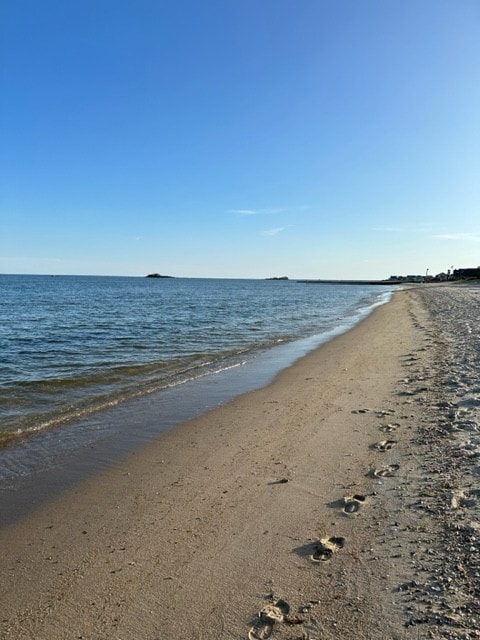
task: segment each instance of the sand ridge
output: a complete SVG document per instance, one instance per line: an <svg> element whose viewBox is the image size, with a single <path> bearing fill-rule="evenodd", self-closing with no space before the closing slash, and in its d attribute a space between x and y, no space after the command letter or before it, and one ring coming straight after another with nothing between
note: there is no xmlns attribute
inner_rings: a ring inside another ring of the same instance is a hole
<svg viewBox="0 0 480 640"><path fill-rule="evenodd" d="M434 325L430 310L444 301L445 290L432 291L432 300L416 289L397 293L393 302L379 308L355 329L326 344L285 371L268 387L245 395L171 431L104 474L92 478L12 526L1 530L1 638L176 639L294 639L449 638L475 637L474 606L469 613L451 602L448 619L444 591L431 581L443 561L446 525L443 512L434 514L427 488L440 477L428 465L440 465L444 445L435 434L444 403L439 364L449 338ZM447 508L456 512L475 509L478 501L472 482L454 487L461 474L453 473ZM462 424L474 422L476 394L465 395L453 409ZM446 495L433 489L432 501ZM458 360L458 377L464 365Z"/></svg>

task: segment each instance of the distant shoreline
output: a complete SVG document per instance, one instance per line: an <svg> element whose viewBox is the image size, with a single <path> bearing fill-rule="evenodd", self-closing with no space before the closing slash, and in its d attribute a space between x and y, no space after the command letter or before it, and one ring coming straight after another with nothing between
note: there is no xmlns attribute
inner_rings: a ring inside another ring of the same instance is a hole
<svg viewBox="0 0 480 640"><path fill-rule="evenodd" d="M341 284L350 285L382 285L387 286L392 285L405 284L405 281L396 280L392 281L378 280L308 280L296 280L297 283L306 284L326 284L343 285Z"/></svg>

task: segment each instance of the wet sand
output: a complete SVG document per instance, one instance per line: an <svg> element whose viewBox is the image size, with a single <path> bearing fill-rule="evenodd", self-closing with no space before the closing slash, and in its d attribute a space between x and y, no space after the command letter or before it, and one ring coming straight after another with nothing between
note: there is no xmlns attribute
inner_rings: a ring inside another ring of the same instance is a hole
<svg viewBox="0 0 480 640"><path fill-rule="evenodd" d="M82 482L0 532L0 638L46 640L73 638L96 639L295 639L480 638L479 593L474 574L480 572L477 483L480 463L477 458L480 395L478 326L479 288L431 287L403 291L352 330L317 349L280 374L270 386L244 395L172 430L107 471Z"/></svg>

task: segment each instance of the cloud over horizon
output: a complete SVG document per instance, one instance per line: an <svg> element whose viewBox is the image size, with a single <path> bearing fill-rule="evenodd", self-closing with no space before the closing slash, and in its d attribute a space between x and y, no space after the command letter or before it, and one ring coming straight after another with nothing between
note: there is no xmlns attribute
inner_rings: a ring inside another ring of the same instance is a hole
<svg viewBox="0 0 480 640"><path fill-rule="evenodd" d="M276 227L278 228L273 228L266 230L262 231L262 235L268 237L274 236L284 231L287 227Z"/></svg>
<svg viewBox="0 0 480 640"><path fill-rule="evenodd" d="M448 233L438 234L433 236L434 238L443 240L452 241L463 241L480 242L480 236L472 233L466 232L458 232L454 233Z"/></svg>
<svg viewBox="0 0 480 640"><path fill-rule="evenodd" d="M259 209L232 209L228 211L230 213L248 216L261 215L280 213L286 210L283 208L261 208Z"/></svg>

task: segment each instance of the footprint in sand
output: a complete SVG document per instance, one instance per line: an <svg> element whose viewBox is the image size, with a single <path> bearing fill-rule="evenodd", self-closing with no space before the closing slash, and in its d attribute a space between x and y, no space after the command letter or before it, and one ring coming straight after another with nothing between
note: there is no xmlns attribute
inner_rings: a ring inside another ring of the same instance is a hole
<svg viewBox="0 0 480 640"><path fill-rule="evenodd" d="M253 627L249 630L248 635L248 640L265 640L271 636L273 629L274 623L268 623L257 627Z"/></svg>
<svg viewBox="0 0 480 640"><path fill-rule="evenodd" d="M395 476L401 466L398 464L394 464L386 466L372 470L372 475L375 477L391 477Z"/></svg>
<svg viewBox="0 0 480 640"><path fill-rule="evenodd" d="M315 545L314 552L310 557L312 561L317 563L330 560L334 554L345 546L346 542L345 538L337 536L330 537L325 537L319 540Z"/></svg>
<svg viewBox="0 0 480 640"><path fill-rule="evenodd" d="M285 599L278 599L262 608L258 614L258 623L249 630L248 637L249 640L265 640L270 637L276 624L283 624L294 625L303 623L304 619L296 615L290 614L290 605Z"/></svg>
<svg viewBox="0 0 480 640"><path fill-rule="evenodd" d="M383 440L373 445L374 448L380 451L387 451L392 449L397 443L397 441L393 440Z"/></svg>
<svg viewBox="0 0 480 640"><path fill-rule="evenodd" d="M471 489L469 490L458 489L453 491L451 495L450 502L452 509L465 508L473 508L477 506L480 495L480 490Z"/></svg>
<svg viewBox="0 0 480 640"><path fill-rule="evenodd" d="M388 423L390 424L383 425L379 427L380 431L384 432L385 433L391 433L397 430L397 428L401 425L398 423Z"/></svg>
<svg viewBox="0 0 480 640"><path fill-rule="evenodd" d="M377 417L381 418L387 416L392 415L396 412L395 411L394 409L389 409L385 410L378 410L375 412Z"/></svg>
<svg viewBox="0 0 480 640"><path fill-rule="evenodd" d="M358 494L346 496L344 498L344 505L343 510L345 514L350 515L357 515L360 510L362 506L366 501L367 497L366 495Z"/></svg>
<svg viewBox="0 0 480 640"><path fill-rule="evenodd" d="M282 622L284 621L284 617L288 615L290 611L290 606L288 602L283 599L279 599L274 602L263 607L259 613L259 617L262 621L270 623Z"/></svg>

